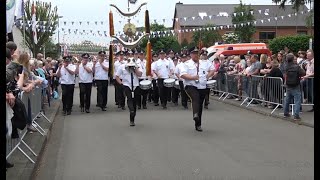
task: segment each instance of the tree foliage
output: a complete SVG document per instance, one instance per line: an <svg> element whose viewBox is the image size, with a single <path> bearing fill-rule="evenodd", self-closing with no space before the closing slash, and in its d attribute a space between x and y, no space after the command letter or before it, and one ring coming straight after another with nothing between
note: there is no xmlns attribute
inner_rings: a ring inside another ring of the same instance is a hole
<svg viewBox="0 0 320 180"><path fill-rule="evenodd" d="M160 34L156 37L151 37L150 40L153 51L157 52L162 49L165 51L169 51L167 50L172 49L176 52L180 51L181 47L177 40L177 38L173 36L169 36L161 34ZM154 32L161 31L165 31L169 29L162 25L155 23L156 24L151 24L150 29L150 30ZM141 42L140 47L140 48L145 49L148 41L149 40L145 39Z"/></svg>
<svg viewBox="0 0 320 180"><path fill-rule="evenodd" d="M290 0L290 2L293 6L293 7L296 11L299 10L299 7L304 5L308 3L311 3L311 0ZM289 0L273 0L271 1L277 4L279 4L280 8L285 9L285 4L289 2Z"/></svg>
<svg viewBox="0 0 320 180"><path fill-rule="evenodd" d="M51 41L52 36L56 30L58 23L57 19L58 21L57 7L52 7L51 3L45 2L37 1L35 2L36 16L36 21L40 21L37 25L41 26L40 31L37 31L37 35L38 41L36 45L34 42L32 28L28 26L29 25L25 22L24 21L24 25L26 25L26 29L24 26L19 26L19 28L23 35L25 29L25 43L28 48L32 51L34 55L40 52L43 52L44 46L46 43ZM25 9L24 13L25 19L27 22L32 20L32 3L34 2L29 0L25 2ZM41 28L44 26L46 28ZM45 24L42 22L46 22Z"/></svg>
<svg viewBox="0 0 320 180"><path fill-rule="evenodd" d="M192 40L193 44L200 44L198 43L202 41L202 45L205 47L207 47L211 46L216 42L222 40L222 38L220 34L219 34L217 30L207 30L208 27L212 27L214 25L207 24L202 30L194 32Z"/></svg>
<svg viewBox="0 0 320 180"><path fill-rule="evenodd" d="M312 36L304 35L298 35L294 36L286 36L278 37L274 39L269 41L269 49L274 53L278 52L284 48L285 46L289 48L293 52L299 52L297 51L302 50L307 51L305 50L309 49L309 39L313 37Z"/></svg>
<svg viewBox="0 0 320 180"><path fill-rule="evenodd" d="M249 12L253 10L250 5L246 5L242 3L242 1L241 0L239 6L235 7L234 9L234 13L239 13L243 12L243 14L235 16L232 17L232 23L240 25L235 28L235 32L239 37L241 42L251 42L253 34L256 32L255 26L251 24L249 25L248 26L247 22L251 22L255 20L255 17ZM240 24L243 23L242 25Z"/></svg>

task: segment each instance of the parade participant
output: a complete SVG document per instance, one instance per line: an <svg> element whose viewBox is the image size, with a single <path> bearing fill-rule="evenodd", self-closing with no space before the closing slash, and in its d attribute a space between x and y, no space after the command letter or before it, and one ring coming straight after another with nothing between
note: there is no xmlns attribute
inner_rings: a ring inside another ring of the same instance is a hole
<svg viewBox="0 0 320 180"><path fill-rule="evenodd" d="M147 62L145 58L144 57L144 52L141 50L138 55L138 59L141 61L135 62L140 65L142 73L142 75L143 76L139 77L139 82L140 82L147 79L146 72L146 68ZM137 98L137 103L138 109L141 109L141 103L143 107L143 109L147 109L147 106L146 106L148 91L150 90L145 90L141 89L140 92L139 96ZM141 97L142 95L142 99Z"/></svg>
<svg viewBox="0 0 320 180"><path fill-rule="evenodd" d="M113 82L112 82L114 86L115 92L115 97L114 95L115 99L115 105L119 105L118 101L117 100L117 91L118 93L117 88L117 84L116 86L117 83L115 77L115 72L117 71L115 71L113 76L112 79L113 77ZM119 60L118 61L119 57L119 53L115 53L114 62L113 66L115 66L115 64L117 64Z"/></svg>
<svg viewBox="0 0 320 180"><path fill-rule="evenodd" d="M94 62L92 70L95 75L95 81L97 88L97 106L101 108L102 111L106 111L107 102L108 90L108 79L109 63L105 61L106 53L105 51L102 51L98 52L98 60L95 62Z"/></svg>
<svg viewBox="0 0 320 180"><path fill-rule="evenodd" d="M179 80L180 93L181 97L181 102L182 106L186 109L188 109L187 103L188 97L185 91L184 86L183 80L184 79L180 78L180 72L181 66L184 66L184 62L187 60L187 56L186 54L182 54L181 56L180 63L176 66L175 70L175 74L176 76Z"/></svg>
<svg viewBox="0 0 320 180"><path fill-rule="evenodd" d="M93 64L89 62L88 63L90 56L88 53L85 53L81 55L82 60L81 62L77 64L76 70L76 74L78 74L79 79L80 99L80 104L81 112L91 113L90 112L91 92L92 88L93 76L93 70L92 72Z"/></svg>
<svg viewBox="0 0 320 180"><path fill-rule="evenodd" d="M139 51L135 49L134 52L134 57L133 57L135 61L135 62L139 64L142 60L141 58L140 60Z"/></svg>
<svg viewBox="0 0 320 180"><path fill-rule="evenodd" d="M191 99L192 106L193 112L193 119L195 122L195 129L198 131L202 131L201 125L202 111L204 100L208 90L206 87L207 80L212 76L214 72L214 68L212 64L208 67L208 63L203 63L203 61L199 61L199 57L198 55L199 51L197 47L196 47L192 49L191 50L191 59L185 62L185 65L181 67L180 77L184 79L185 90L187 94Z"/></svg>
<svg viewBox="0 0 320 180"><path fill-rule="evenodd" d="M127 102L130 113L130 126L135 126L136 106L137 98L139 94L140 89L139 84L139 78L137 77L141 77L142 73L138 64L134 62L133 58L130 58L128 63L120 65L116 73L116 79L119 85L123 86L125 94L127 98Z"/></svg>
<svg viewBox="0 0 320 180"><path fill-rule="evenodd" d="M72 64L72 56L66 56L62 58L64 59L63 63L59 64L59 67L57 73L58 78L59 76L62 92L63 114L66 115L70 115L72 110L73 102L74 91L75 79L75 74L76 66Z"/></svg>
<svg viewBox="0 0 320 180"><path fill-rule="evenodd" d="M122 86L117 82L119 81L115 81L116 95L117 102L118 104L118 108L123 108L121 109L125 110L125 98L124 93L123 86ZM115 73L117 72L121 65L126 64L126 61L124 59L124 52L122 51L120 51L116 54L119 56L118 61L117 60L114 64L114 71ZM118 77L120 78L121 81L122 79L122 77ZM115 75L114 75L116 79L116 74Z"/></svg>
<svg viewBox="0 0 320 180"><path fill-rule="evenodd" d="M170 78L168 77L172 77L173 73L174 67L173 63L166 59L165 56L166 55L164 51L162 49L159 53L160 57L160 59L155 63L153 72L155 73L157 77L158 85L160 92L160 99L163 109L167 109L167 101L169 90L168 88L164 86L164 80Z"/></svg>
<svg viewBox="0 0 320 180"><path fill-rule="evenodd" d="M174 51L171 49L170 49L167 54L167 58L169 61L169 62L173 64L175 62L173 61L175 57ZM173 97L174 92L172 92L176 89L173 87L169 87L168 90L168 94L167 98L168 102L172 102L170 101L174 98ZM171 101L174 103L176 102Z"/></svg>
<svg viewBox="0 0 320 180"><path fill-rule="evenodd" d="M154 52L152 59L151 69L152 79L152 86L153 84L152 91L153 101L155 106L159 106L159 88L157 82L157 76L154 72L155 67L156 63L158 60L158 55L155 53Z"/></svg>
<svg viewBox="0 0 320 180"><path fill-rule="evenodd" d="M205 50L203 50L201 54L201 58L202 56L201 60L202 62L207 64L207 66L211 66L213 64L208 60L207 56L208 52ZM207 92L207 93L205 97L204 108L207 109L208 109L208 105L210 104L209 100L210 88Z"/></svg>
<svg viewBox="0 0 320 180"><path fill-rule="evenodd" d="M178 99L180 91L180 90L174 87L173 86L171 93L172 91L172 101L176 107L177 105L178 107ZM173 60L174 66L174 72L178 64L178 60L175 56ZM176 81L178 80L177 76L174 74L173 76Z"/></svg>

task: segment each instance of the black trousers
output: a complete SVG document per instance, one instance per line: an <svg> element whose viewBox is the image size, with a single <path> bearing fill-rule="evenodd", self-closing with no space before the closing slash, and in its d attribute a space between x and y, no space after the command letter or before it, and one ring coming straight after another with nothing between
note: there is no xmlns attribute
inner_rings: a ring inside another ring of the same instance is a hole
<svg viewBox="0 0 320 180"><path fill-rule="evenodd" d="M83 109L83 107L86 109L90 109L91 95L92 87L92 83L79 83L80 93L80 105Z"/></svg>
<svg viewBox="0 0 320 180"><path fill-rule="evenodd" d="M118 94L117 87L116 83L117 83L115 79L113 79L113 83L115 90L115 103L118 104L117 97L117 92Z"/></svg>
<svg viewBox="0 0 320 180"><path fill-rule="evenodd" d="M106 107L107 103L108 93L108 80L95 80L97 87L97 103L99 107Z"/></svg>
<svg viewBox="0 0 320 180"><path fill-rule="evenodd" d="M149 90L144 90L140 88L140 92L139 90L140 93L137 98L137 102L136 103L138 107L141 107L141 102L143 106L146 106L147 99ZM140 79L139 82L140 82L144 79Z"/></svg>
<svg viewBox="0 0 320 180"><path fill-rule="evenodd" d="M62 99L63 107L63 111L71 111L72 109L73 104L74 88L74 84L61 84L62 92Z"/></svg>
<svg viewBox="0 0 320 180"><path fill-rule="evenodd" d="M160 97L161 105L166 106L167 104L168 98L168 94L169 88L168 88L164 86L164 79L158 79L158 84Z"/></svg>
<svg viewBox="0 0 320 180"><path fill-rule="evenodd" d="M195 122L195 126L201 126L202 113L204 100L207 92L210 89L197 89L196 87L192 86L187 86L186 85L185 90L187 94L191 99L192 106L193 112L193 116L196 114L198 114L198 121Z"/></svg>
<svg viewBox="0 0 320 180"><path fill-rule="evenodd" d="M172 97L171 98L173 103L178 103L178 99L180 91L180 90L174 87L173 86L171 93L172 91Z"/></svg>
<svg viewBox="0 0 320 180"><path fill-rule="evenodd" d="M166 88L168 89L167 92L167 101L169 102L173 101L173 96L175 88L173 87L169 87L171 88Z"/></svg>
<svg viewBox="0 0 320 180"><path fill-rule="evenodd" d="M184 86L183 81L179 81L180 90L181 94L181 102L182 106L187 107L187 105L188 97L184 88Z"/></svg>
<svg viewBox="0 0 320 180"><path fill-rule="evenodd" d="M129 109L130 115L130 121L132 121L133 122L136 115L136 103L140 93L140 87L136 87L134 91L134 97L132 97L132 90L127 86L123 86L124 92L125 96L126 94L127 100L127 104Z"/></svg>
<svg viewBox="0 0 320 180"><path fill-rule="evenodd" d="M123 85L119 84L116 80L115 84L116 88L116 100L119 106L120 105L122 107L126 106L125 105L125 97L124 93L125 94Z"/></svg>
<svg viewBox="0 0 320 180"><path fill-rule="evenodd" d="M207 106L209 103L209 99L210 89L208 89L207 94L206 92L204 104Z"/></svg>
<svg viewBox="0 0 320 180"><path fill-rule="evenodd" d="M153 88L152 93L153 91L153 102L155 103L159 103L159 88L157 82L157 80L152 80Z"/></svg>

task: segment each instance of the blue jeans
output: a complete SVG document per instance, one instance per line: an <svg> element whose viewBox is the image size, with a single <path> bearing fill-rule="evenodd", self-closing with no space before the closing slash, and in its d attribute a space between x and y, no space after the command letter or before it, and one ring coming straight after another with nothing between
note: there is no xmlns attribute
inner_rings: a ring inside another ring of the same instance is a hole
<svg viewBox="0 0 320 180"><path fill-rule="evenodd" d="M284 105L284 115L288 115L289 113L289 109L290 101L291 103L293 98L294 102L294 117L301 117L299 116L301 104L301 91L300 86L296 86L298 87L291 88L287 88L286 91L286 95Z"/></svg>

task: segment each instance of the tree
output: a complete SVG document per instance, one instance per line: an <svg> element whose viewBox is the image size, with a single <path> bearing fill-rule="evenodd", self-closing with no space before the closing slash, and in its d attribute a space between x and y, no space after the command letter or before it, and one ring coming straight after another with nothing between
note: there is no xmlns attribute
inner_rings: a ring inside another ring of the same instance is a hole
<svg viewBox="0 0 320 180"><path fill-rule="evenodd" d="M240 5L234 8L234 13L237 13L237 15L232 17L232 22L233 24L237 24L237 27L235 28L235 32L239 37L241 42L251 42L253 34L256 32L255 25L254 27L251 22L248 26L247 22L250 22L254 21L255 20L254 16L249 12L253 10L250 5L248 6L242 3L242 1L240 0Z"/></svg>
<svg viewBox="0 0 320 180"><path fill-rule="evenodd" d="M55 44L50 40L48 41L44 44L45 50L44 48L46 57L51 57L55 59L59 58L59 55L60 49L58 45L59 44Z"/></svg>
<svg viewBox="0 0 320 180"><path fill-rule="evenodd" d="M36 13L36 20L40 22L36 23L39 28L37 28L37 39L38 41L36 45L34 42L33 35L31 26L28 26L27 22L31 22L32 18L32 5L33 1L28 0L25 4L25 9L24 14L26 22L24 22L25 27L24 29L24 26L19 26L20 31L25 34L25 42L24 42L26 45L33 53L35 55L38 53L43 51L44 46L46 43L51 41L51 38L55 31L58 24L58 20L57 7L52 7L51 3L38 1L35 3Z"/></svg>
<svg viewBox="0 0 320 180"><path fill-rule="evenodd" d="M172 49L176 52L180 51L181 49L180 45L177 40L177 38L173 36L169 36L161 34L156 37L151 37L150 40L152 47L153 51L157 52L162 49L165 51L169 51L167 50ZM153 32L162 31L160 32L170 30L163 25L162 25L155 23L156 24L151 24L150 29ZM145 39L141 42L140 47L141 48L145 49L148 41L149 40Z"/></svg>
<svg viewBox="0 0 320 180"><path fill-rule="evenodd" d="M238 42L239 40L239 38L237 34L231 33L227 33L223 35L222 38L224 42L224 43L229 44L233 44Z"/></svg>
<svg viewBox="0 0 320 180"><path fill-rule="evenodd" d="M292 7L296 10L299 10L299 7L304 5L308 3L311 3L312 0L290 0L290 3L294 6ZM273 0L271 1L277 4L281 3L280 4L280 8L284 9L285 8L285 4L289 2L289 0Z"/></svg>
<svg viewBox="0 0 320 180"><path fill-rule="evenodd" d="M202 30L194 32L192 40L193 44L199 44L199 42L202 42L202 45L206 47L212 46L215 42L222 40L221 36L218 32L217 30L210 30L213 25L207 24Z"/></svg>

